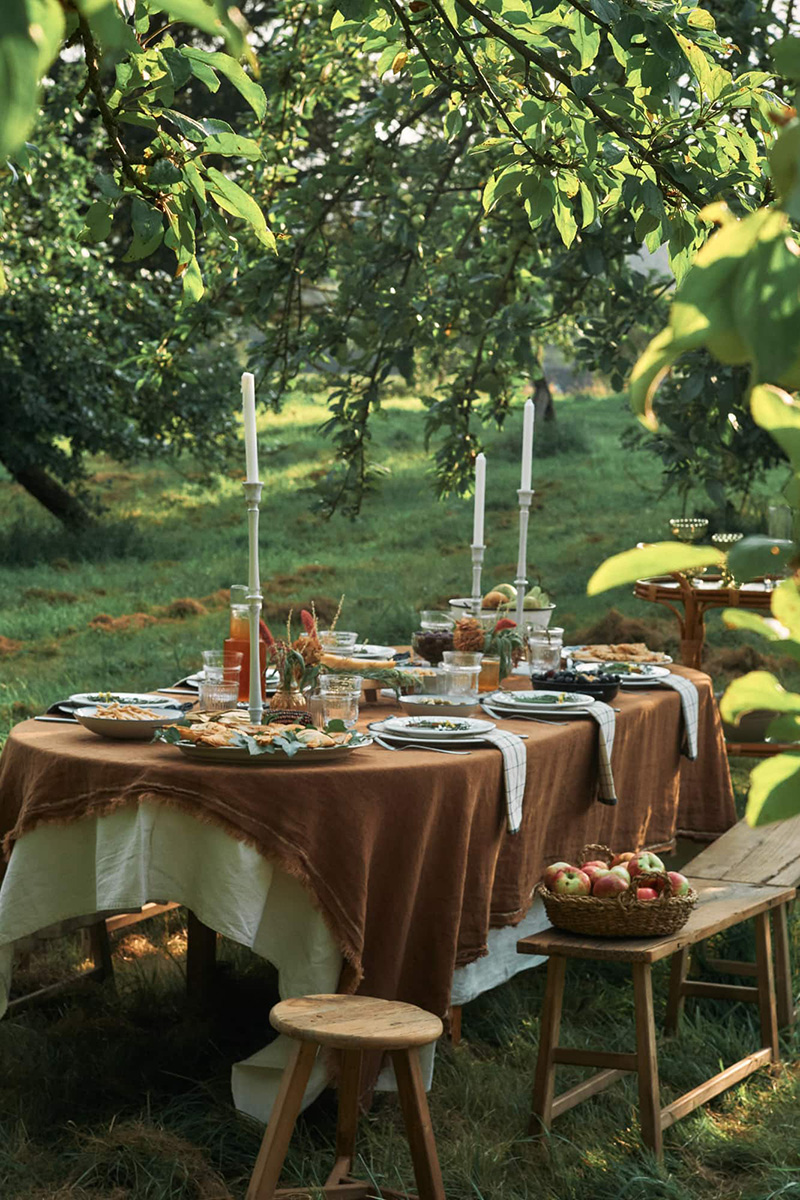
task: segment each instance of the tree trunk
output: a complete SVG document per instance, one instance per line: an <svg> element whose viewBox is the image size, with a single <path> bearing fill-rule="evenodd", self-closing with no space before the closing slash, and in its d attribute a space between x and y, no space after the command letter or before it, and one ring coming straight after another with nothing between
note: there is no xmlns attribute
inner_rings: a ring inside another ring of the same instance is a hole
<svg viewBox="0 0 800 1200"><path fill-rule="evenodd" d="M533 397L535 413L535 419L537 423L541 420L554 420L556 415L551 391L547 380L543 374L534 385Z"/></svg>
<svg viewBox="0 0 800 1200"><path fill-rule="evenodd" d="M84 529L94 524L94 517L84 504L42 468L34 465L15 470L9 463L4 462L13 479L69 529L75 530Z"/></svg>

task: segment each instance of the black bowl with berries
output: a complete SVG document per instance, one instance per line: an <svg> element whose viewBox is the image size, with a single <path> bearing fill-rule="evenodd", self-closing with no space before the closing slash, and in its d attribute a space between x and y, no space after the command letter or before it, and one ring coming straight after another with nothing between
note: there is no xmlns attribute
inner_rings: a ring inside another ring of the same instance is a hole
<svg viewBox="0 0 800 1200"><path fill-rule="evenodd" d="M620 676L612 674L599 674L566 669L552 670L538 674L532 674L531 678L532 688L536 690L571 691L590 695L603 702L610 703L618 694L621 681Z"/></svg>

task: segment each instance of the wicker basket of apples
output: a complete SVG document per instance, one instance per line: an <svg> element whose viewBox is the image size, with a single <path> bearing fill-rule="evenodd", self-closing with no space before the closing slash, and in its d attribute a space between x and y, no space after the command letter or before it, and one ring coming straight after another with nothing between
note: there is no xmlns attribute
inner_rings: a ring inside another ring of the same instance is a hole
<svg viewBox="0 0 800 1200"><path fill-rule="evenodd" d="M686 922L697 901L697 894L681 873L666 870L660 858L648 851L613 854L609 848L598 844L585 846L579 858L579 867L560 861L547 868L535 892L543 901L548 918L553 926L581 935L608 937L634 937L665 936L677 932Z"/></svg>

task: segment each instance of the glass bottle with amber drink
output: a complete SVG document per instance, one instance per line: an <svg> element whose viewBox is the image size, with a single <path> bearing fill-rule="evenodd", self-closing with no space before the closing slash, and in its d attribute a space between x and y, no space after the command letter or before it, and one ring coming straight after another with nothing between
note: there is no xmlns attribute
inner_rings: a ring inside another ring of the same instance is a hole
<svg viewBox="0 0 800 1200"><path fill-rule="evenodd" d="M249 608L247 602L248 589L246 585L230 585L230 625L229 636L224 642L224 652L227 660L229 655L242 652L242 661L238 700L249 701L250 669ZM261 693L264 700L264 679L267 657L267 646L265 640L259 637L259 650L261 669Z"/></svg>

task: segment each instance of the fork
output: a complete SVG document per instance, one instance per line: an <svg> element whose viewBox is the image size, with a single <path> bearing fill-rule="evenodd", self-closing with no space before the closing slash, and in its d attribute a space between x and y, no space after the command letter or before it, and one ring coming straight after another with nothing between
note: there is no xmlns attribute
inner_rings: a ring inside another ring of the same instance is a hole
<svg viewBox="0 0 800 1200"><path fill-rule="evenodd" d="M471 751L456 750L448 749L426 745L417 744L400 746L393 745L385 741L372 732L373 740L381 747L388 750L395 751L421 749L443 754L464 756L469 755Z"/></svg>

